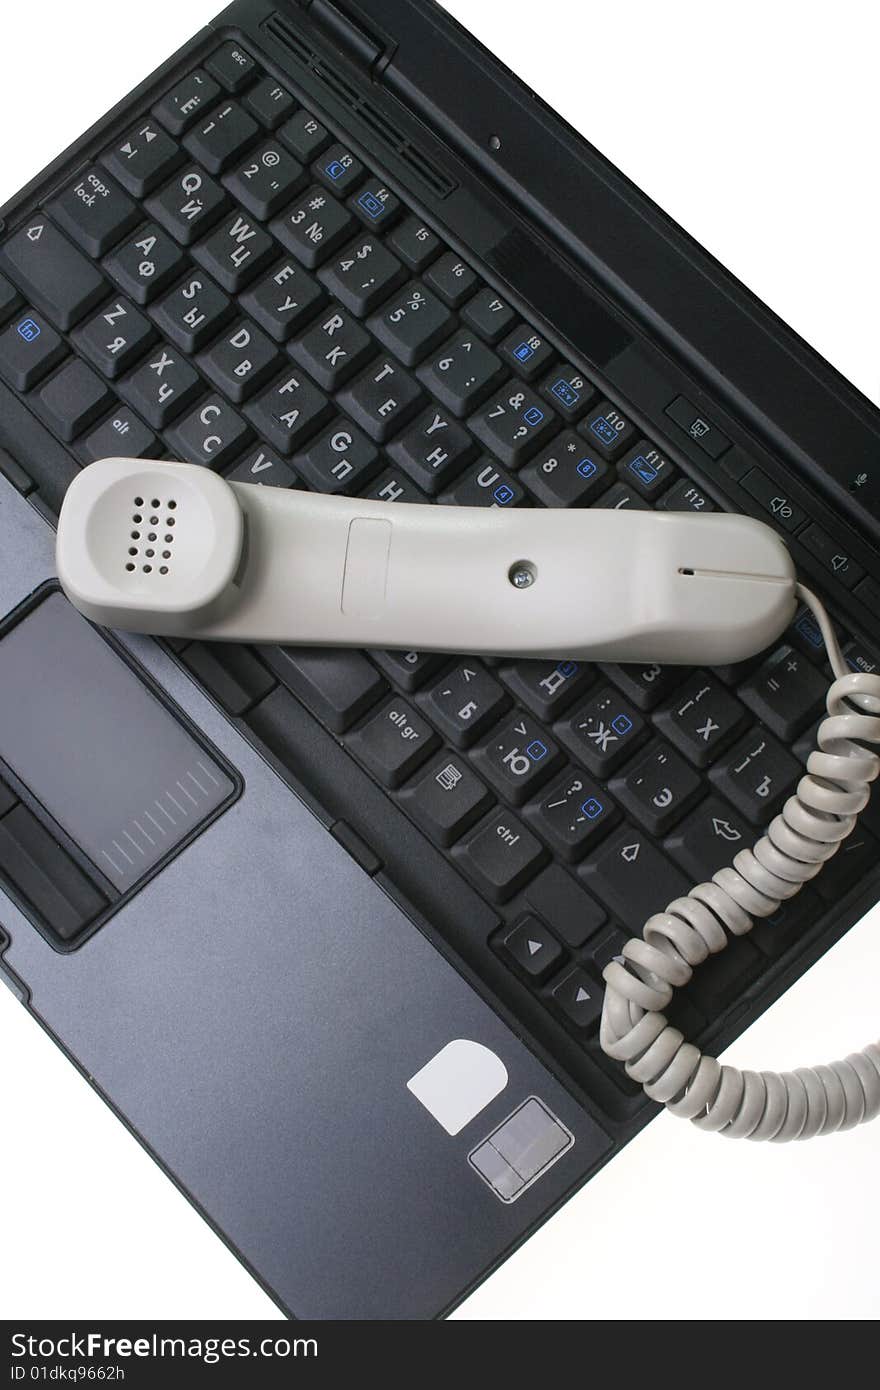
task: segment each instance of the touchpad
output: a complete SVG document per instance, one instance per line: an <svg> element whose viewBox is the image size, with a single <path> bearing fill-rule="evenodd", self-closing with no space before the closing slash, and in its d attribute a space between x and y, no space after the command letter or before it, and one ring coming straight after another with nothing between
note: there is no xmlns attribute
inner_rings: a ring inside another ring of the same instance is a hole
<svg viewBox="0 0 880 1390"><path fill-rule="evenodd" d="M61 594L54 590L0 637L0 759L7 767L8 797L18 801L0 817L0 872L30 917L68 941L87 928L89 896L80 876L95 887L105 916L237 795L236 777L148 684L137 670L80 616ZM72 928L69 912L59 927L56 897L71 893L83 903ZM65 844L51 834L59 828L69 840Z"/></svg>

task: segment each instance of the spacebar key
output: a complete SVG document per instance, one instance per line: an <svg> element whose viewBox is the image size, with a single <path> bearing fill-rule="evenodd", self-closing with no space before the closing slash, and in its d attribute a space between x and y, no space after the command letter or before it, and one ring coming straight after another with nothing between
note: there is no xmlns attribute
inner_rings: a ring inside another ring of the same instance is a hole
<svg viewBox="0 0 880 1390"><path fill-rule="evenodd" d="M374 704L387 688L385 682L368 660L360 652L340 649L293 647L261 647L258 652L275 676L334 733L342 733Z"/></svg>
<svg viewBox="0 0 880 1390"><path fill-rule="evenodd" d="M104 295L108 284L91 263L43 214L37 213L14 234L0 249L0 266L24 293L25 297L39 309L59 328L67 330L80 320Z"/></svg>

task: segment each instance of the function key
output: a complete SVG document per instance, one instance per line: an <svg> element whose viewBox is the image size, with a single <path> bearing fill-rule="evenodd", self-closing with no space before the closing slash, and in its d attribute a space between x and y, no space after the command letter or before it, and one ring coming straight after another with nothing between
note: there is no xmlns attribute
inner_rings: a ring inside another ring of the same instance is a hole
<svg viewBox="0 0 880 1390"><path fill-rule="evenodd" d="M717 511L716 506L704 492L686 478L682 478L667 492L661 498L658 504L659 509L670 511L706 513Z"/></svg>
<svg viewBox="0 0 880 1390"><path fill-rule="evenodd" d="M401 214L401 202L379 180L371 179L362 190L351 198L348 205L354 213L370 226L385 228L391 226Z"/></svg>
<svg viewBox="0 0 880 1390"><path fill-rule="evenodd" d="M121 244L104 263L111 277L141 306L152 300L184 270L185 258L174 240L156 224L152 223L144 227L132 237Z"/></svg>
<svg viewBox="0 0 880 1390"><path fill-rule="evenodd" d="M342 145L337 143L325 151L312 166L313 175L337 196L343 198L361 182L365 173L363 164Z"/></svg>
<svg viewBox="0 0 880 1390"><path fill-rule="evenodd" d="M625 776L615 780L610 787L615 796L642 826L652 835L663 835L698 800L703 790L703 784L697 773L676 753L663 744L655 743L631 764Z"/></svg>
<svg viewBox="0 0 880 1390"><path fill-rule="evenodd" d="M590 845L598 841L619 820L619 812L612 798L595 782L578 770L569 768L565 776L559 779L527 813L540 832L567 861L573 862L583 857Z"/></svg>
<svg viewBox="0 0 880 1390"><path fill-rule="evenodd" d="M143 198L167 178L182 157L178 146L157 123L147 120L130 131L118 145L103 156L103 161L126 190L137 198Z"/></svg>
<svg viewBox="0 0 880 1390"><path fill-rule="evenodd" d="M272 223L271 229L281 242L308 268L315 268L344 244L355 229L354 219L346 208L317 185L312 185L283 216Z"/></svg>
<svg viewBox="0 0 880 1390"><path fill-rule="evenodd" d="M463 759L457 755L444 752L419 776L418 780L401 792L401 800L408 812L435 842L447 848L473 824L487 807L491 799L487 788L474 774Z"/></svg>
<svg viewBox="0 0 880 1390"><path fill-rule="evenodd" d="M41 414L55 434L62 439L69 442L94 422L109 405L110 395L107 385L87 364L75 358L63 366L40 391L39 404Z"/></svg>
<svg viewBox="0 0 880 1390"><path fill-rule="evenodd" d="M560 759L560 749L544 730L526 717L518 716L505 726L495 731L489 741L473 754L484 774L505 799L519 806L549 777Z"/></svg>
<svg viewBox="0 0 880 1390"><path fill-rule="evenodd" d="M442 503L459 506L514 507L520 505L525 499L525 492L516 479L502 469L493 459L483 458L465 469L456 481L452 489L441 498Z"/></svg>
<svg viewBox="0 0 880 1390"><path fill-rule="evenodd" d="M783 487L779 487L765 474L757 469L752 469L742 481L741 485L760 505L761 509L769 514L767 518L789 532L795 532L803 525L807 518L803 510L792 501Z"/></svg>
<svg viewBox="0 0 880 1390"><path fill-rule="evenodd" d="M426 282L453 308L459 308L475 291L479 286L478 278L471 268L452 252L447 252L434 263L425 275Z"/></svg>
<svg viewBox="0 0 880 1390"><path fill-rule="evenodd" d="M0 276L0 322L9 317L12 313L21 303L21 298L17 291L4 276Z"/></svg>
<svg viewBox="0 0 880 1390"><path fill-rule="evenodd" d="M546 858L546 852L537 840L516 818L506 811L494 812L489 819L455 854L456 858L494 902L503 902L510 898L535 874Z"/></svg>
<svg viewBox="0 0 880 1390"><path fill-rule="evenodd" d="M532 460L522 471L522 480L534 495L547 506L556 507L584 506L599 494L609 481L609 467L597 454L593 454L579 435L570 430L564 432Z"/></svg>
<svg viewBox="0 0 880 1390"><path fill-rule="evenodd" d="M603 456L610 460L615 460L630 446L636 433L634 424L616 407L605 399L594 407L579 427L592 446L599 449Z"/></svg>
<svg viewBox="0 0 880 1390"><path fill-rule="evenodd" d="M543 401L528 388L513 380L489 400L471 420L471 428L491 452L507 465L516 468L536 451L547 438L558 430L559 424L558 418Z"/></svg>
<svg viewBox="0 0 880 1390"><path fill-rule="evenodd" d="M547 978L551 972L561 961L563 953L559 944L550 932L535 916L527 915L518 922L516 926L503 937L503 949L515 963L533 982L538 983ZM597 987L594 991L598 997L602 992Z"/></svg>
<svg viewBox="0 0 880 1390"><path fill-rule="evenodd" d="M0 266L18 286L27 300L44 313L62 331L68 330L105 296L108 284L88 259L42 215L38 213L0 247Z"/></svg>
<svg viewBox="0 0 880 1390"><path fill-rule="evenodd" d="M432 727L404 701L393 697L360 728L349 737L349 746L356 755L378 778L386 787L397 788L423 763L440 741Z"/></svg>
<svg viewBox="0 0 880 1390"><path fill-rule="evenodd" d="M612 689L605 687L575 711L558 731L559 735L579 761L596 777L605 778L642 742L647 727L635 709Z"/></svg>
<svg viewBox="0 0 880 1390"><path fill-rule="evenodd" d="M224 325L233 315L232 301L224 294L203 274L185 281L154 307L152 316L163 334L185 352L192 353L200 350Z"/></svg>
<svg viewBox="0 0 880 1390"><path fill-rule="evenodd" d="M221 90L216 81L201 69L197 69L181 81L153 106L153 114L163 125L170 134L176 137L182 136L196 120L202 111L220 98Z"/></svg>
<svg viewBox="0 0 880 1390"><path fill-rule="evenodd" d="M28 390L46 375L66 354L66 346L54 329L35 311L29 311L9 326L0 336L0 376L19 392Z"/></svg>
<svg viewBox="0 0 880 1390"><path fill-rule="evenodd" d="M206 62L206 68L225 90L231 93L237 93L250 85L260 71L254 60L245 50L235 43L229 42L216 51Z"/></svg>
<svg viewBox="0 0 880 1390"><path fill-rule="evenodd" d="M853 589L865 576L865 570L853 560L845 545L839 543L818 526L812 523L799 537L800 542L821 567L847 589Z"/></svg>
<svg viewBox="0 0 880 1390"><path fill-rule="evenodd" d="M330 144L332 137L323 125L306 110L299 110L278 129L279 137L304 165L308 165Z"/></svg>
<svg viewBox="0 0 880 1390"><path fill-rule="evenodd" d="M156 436L129 407L119 404L113 414L93 431L79 446L79 453L86 464L109 457L120 456L138 458L155 457L160 446Z"/></svg>
<svg viewBox="0 0 880 1390"><path fill-rule="evenodd" d="M808 658L786 645L776 650L739 690L740 697L759 719L777 736L790 743L822 713L828 689L827 682Z"/></svg>
<svg viewBox="0 0 880 1390"><path fill-rule="evenodd" d="M501 678L517 699L537 717L546 722L553 722L573 699L585 689L593 677L592 667L582 662L526 660L503 668Z"/></svg>
<svg viewBox="0 0 880 1390"><path fill-rule="evenodd" d="M551 345L539 334L525 323L520 323L509 335L501 346L500 352L504 361L520 375L530 382L542 375L556 354Z"/></svg>
<svg viewBox="0 0 880 1390"><path fill-rule="evenodd" d="M113 302L76 332L75 339L78 349L106 376L112 379L128 369L153 340L155 332L147 319L124 300Z"/></svg>
<svg viewBox="0 0 880 1390"><path fill-rule="evenodd" d="M432 348L437 346L454 326L454 318L447 308L433 293L417 282L412 282L396 293L382 311L370 320L369 326L375 335L408 366L416 365Z"/></svg>
<svg viewBox="0 0 880 1390"><path fill-rule="evenodd" d="M170 182L146 202L147 211L183 245L189 246L215 223L228 205L229 200L224 190L197 166L190 165L178 171Z"/></svg>
<svg viewBox="0 0 880 1390"><path fill-rule="evenodd" d="M553 989L552 996L554 1003L577 1029L584 1031L590 1030L596 1027L601 1016L603 1005L604 989L581 968L577 967L565 976L561 983Z"/></svg>
<svg viewBox="0 0 880 1390"><path fill-rule="evenodd" d="M207 239L194 248L193 255L228 293L237 293L276 255L277 249L271 237L258 225L244 216L242 212L234 210Z"/></svg>
<svg viewBox="0 0 880 1390"><path fill-rule="evenodd" d="M225 180L227 187L249 212L263 220L267 220L282 208L307 180L304 168L280 143L268 142L251 152L241 166Z"/></svg>
<svg viewBox="0 0 880 1390"><path fill-rule="evenodd" d="M766 824L780 811L786 799L793 791L802 773L802 768L791 754L768 733L757 726L736 744L721 762L711 769L710 776L720 791L750 820L759 824Z"/></svg>
<svg viewBox="0 0 880 1390"><path fill-rule="evenodd" d="M321 270L320 278L331 294L358 316L363 316L375 308L406 278L406 270L378 238L363 236L348 246Z"/></svg>
<svg viewBox="0 0 880 1390"><path fill-rule="evenodd" d="M292 260L286 260L246 292L241 299L242 306L277 342L284 342L313 317L325 298L321 288L304 269Z"/></svg>
<svg viewBox="0 0 880 1390"><path fill-rule="evenodd" d="M100 257L140 220L140 212L134 203L110 177L96 166L92 166L49 205L49 211L57 223L85 250L93 257Z"/></svg>
<svg viewBox="0 0 880 1390"><path fill-rule="evenodd" d="M622 459L618 465L618 472L621 479L649 501L659 496L677 477L677 471L667 458L646 441L642 441Z"/></svg>
<svg viewBox="0 0 880 1390"><path fill-rule="evenodd" d="M703 768L709 765L742 727L747 718L745 708L712 676L699 673L684 685L673 701L657 713L656 722L667 738L698 767Z"/></svg>
<svg viewBox="0 0 880 1390"><path fill-rule="evenodd" d="M514 311L490 287L484 287L465 306L462 312L462 320L492 346L500 341L516 318Z"/></svg>
<svg viewBox="0 0 880 1390"><path fill-rule="evenodd" d="M183 140L184 145L191 155L201 163L213 174L220 174L245 151L246 147L261 133L260 128L248 113L234 101L222 104L190 130Z"/></svg>
<svg viewBox="0 0 880 1390"><path fill-rule="evenodd" d="M265 77L259 81L247 95L244 104L260 123L274 131L294 110L295 104L293 97L286 89L269 77Z"/></svg>
<svg viewBox="0 0 880 1390"><path fill-rule="evenodd" d="M429 360L419 370L419 377L438 400L456 415L463 416L471 412L507 374L501 360L473 334L465 328L443 343Z"/></svg>
<svg viewBox="0 0 880 1390"><path fill-rule="evenodd" d="M434 232L415 216L408 216L389 237L389 247L404 263L413 272L419 274L440 254L442 243Z"/></svg>
<svg viewBox="0 0 880 1390"><path fill-rule="evenodd" d="M462 663L443 676L426 698L430 716L445 734L458 746L463 747L473 742L488 725L501 714L509 702L502 688L478 661Z"/></svg>
<svg viewBox="0 0 880 1390"><path fill-rule="evenodd" d="M176 457L189 462L206 465L215 469L222 469L238 455L250 438L250 432L244 422L223 399L215 395L209 397L172 429L167 437Z"/></svg>
<svg viewBox="0 0 880 1390"><path fill-rule="evenodd" d="M541 394L550 402L565 421L572 424L578 421L597 393L591 383L587 382L581 373L568 363L549 372L540 388Z"/></svg>

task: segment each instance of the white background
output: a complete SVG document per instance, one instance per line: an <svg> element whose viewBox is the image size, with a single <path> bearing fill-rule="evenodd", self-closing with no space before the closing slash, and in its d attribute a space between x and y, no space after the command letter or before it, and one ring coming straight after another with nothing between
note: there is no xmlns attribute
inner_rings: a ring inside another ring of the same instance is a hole
<svg viewBox="0 0 880 1390"><path fill-rule="evenodd" d="M734 5L692 0L615 0L614 6L575 0L447 0L457 17L875 401L880 401L876 75L878 20L865 0L740 0ZM785 1148L727 1143L663 1116L603 1171L455 1314L476 1319L687 1318L872 1318L880 1314L878 1169L880 1122L855 1133ZM6 990L0 990L0 1113L3 1117L0 1317L278 1317L276 1309ZM4 14L4 74L0 94L0 203L213 15L220 0L42 0ZM740 1065L786 1067L840 1056L878 1035L880 913L877 909L738 1043L729 1056Z"/></svg>

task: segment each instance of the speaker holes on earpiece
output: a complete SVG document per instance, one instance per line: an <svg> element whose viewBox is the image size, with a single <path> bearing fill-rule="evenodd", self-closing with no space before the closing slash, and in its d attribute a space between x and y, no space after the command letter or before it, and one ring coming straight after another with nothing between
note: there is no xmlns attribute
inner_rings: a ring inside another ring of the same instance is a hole
<svg viewBox="0 0 880 1390"><path fill-rule="evenodd" d="M162 565L160 568L159 573L162 575L167 575L169 571L167 566Z"/></svg>
<svg viewBox="0 0 880 1390"><path fill-rule="evenodd" d="M148 574L152 572L152 566L146 563L143 567L143 573Z"/></svg>
<svg viewBox="0 0 880 1390"><path fill-rule="evenodd" d="M137 513L133 516L133 521L137 526L141 523L143 519L141 514Z"/></svg>
<svg viewBox="0 0 880 1390"><path fill-rule="evenodd" d="M168 550L164 550L162 553L162 559L171 559L171 552Z"/></svg>
<svg viewBox="0 0 880 1390"><path fill-rule="evenodd" d="M173 542L173 535L167 533L164 538L165 544L169 544Z"/></svg>
<svg viewBox="0 0 880 1390"><path fill-rule="evenodd" d="M142 497L135 497L134 504L135 508L139 508L144 505Z"/></svg>
<svg viewBox="0 0 880 1390"><path fill-rule="evenodd" d="M169 510L175 510L177 506L176 500L172 499L168 503Z"/></svg>
<svg viewBox="0 0 880 1390"><path fill-rule="evenodd" d="M166 523L169 528L173 527L175 524L175 517L166 517Z"/></svg>
<svg viewBox="0 0 880 1390"><path fill-rule="evenodd" d="M137 547L130 547L128 553L131 556L135 556L139 553Z"/></svg>
<svg viewBox="0 0 880 1390"><path fill-rule="evenodd" d="M125 567L128 572L133 572L136 568L134 564L129 562Z"/></svg>

